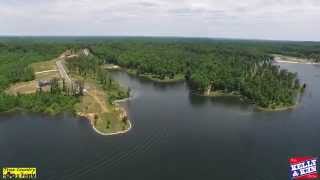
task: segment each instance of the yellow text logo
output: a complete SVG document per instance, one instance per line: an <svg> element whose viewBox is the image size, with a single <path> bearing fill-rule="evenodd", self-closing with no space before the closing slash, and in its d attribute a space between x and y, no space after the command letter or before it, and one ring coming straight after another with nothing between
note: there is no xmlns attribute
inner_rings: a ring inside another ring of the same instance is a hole
<svg viewBox="0 0 320 180"><path fill-rule="evenodd" d="M21 168L5 167L7 168L3 168L2 175L3 175L3 179L35 179L37 176L37 172L36 168Z"/></svg>

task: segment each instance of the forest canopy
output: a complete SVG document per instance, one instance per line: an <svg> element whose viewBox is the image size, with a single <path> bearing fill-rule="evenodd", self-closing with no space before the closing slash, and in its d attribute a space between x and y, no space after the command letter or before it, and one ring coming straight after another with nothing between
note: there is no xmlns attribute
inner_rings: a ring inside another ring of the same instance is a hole
<svg viewBox="0 0 320 180"><path fill-rule="evenodd" d="M275 53L284 54L288 54L286 51L282 53L281 49L277 49L279 44L271 45L267 42L256 42L222 41L214 42L203 40L197 40L193 42L185 41L170 42L164 41L147 41L142 40L138 41L110 42L91 45L90 48L95 55L109 63L116 64L129 69L134 69L138 75L151 75L160 79L172 79L178 75L183 74L194 92L201 94L209 95L215 91L221 91L225 93L236 93L264 108L277 108L288 107L294 105L301 89L297 74L289 72L285 70L281 70L279 66L273 64L273 58L270 54ZM288 48L292 45L288 44ZM257 46L252 45L257 44Z"/></svg>
<svg viewBox="0 0 320 180"><path fill-rule="evenodd" d="M147 75L160 80L171 79L184 76L193 91L202 94L209 94L215 91L222 91L226 93L237 92L247 99L265 108L274 108L290 106L295 104L301 87L297 74L282 70L274 64L272 54L279 54L309 59L311 61L320 61L320 43L312 42L299 42L244 40L210 39L202 38L173 38L120 37L0 37L0 92L4 99L4 91L11 83L34 80L34 73L29 65L35 62L46 61L56 57L67 49L89 48L94 57L91 64L86 59L70 65L83 75L94 69L97 65L108 64L116 64L135 72L139 75Z"/></svg>

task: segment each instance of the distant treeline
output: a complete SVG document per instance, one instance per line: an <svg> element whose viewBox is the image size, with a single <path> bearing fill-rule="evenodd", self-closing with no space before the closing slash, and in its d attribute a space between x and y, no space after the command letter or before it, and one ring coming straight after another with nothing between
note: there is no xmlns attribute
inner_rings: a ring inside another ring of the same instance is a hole
<svg viewBox="0 0 320 180"><path fill-rule="evenodd" d="M49 60L57 56L67 49L89 48L97 60L92 61L82 60L77 63L71 64L71 69L83 75L93 70L97 71L96 66L107 63L114 63L126 68L135 70L140 75L148 74L160 79L171 79L178 75L184 75L193 90L202 93L213 91L237 92L262 107L273 108L293 105L301 87L296 74L283 70L272 64L273 57L269 54L280 54L311 59L315 61L320 61L320 43L310 42L259 41L230 40L222 39L173 38L105 37L41 37L37 38L27 37L22 38L6 37L0 39L0 91L6 88L10 83L34 79L33 73L28 64L39 61ZM108 80L101 80L102 84L108 85Z"/></svg>

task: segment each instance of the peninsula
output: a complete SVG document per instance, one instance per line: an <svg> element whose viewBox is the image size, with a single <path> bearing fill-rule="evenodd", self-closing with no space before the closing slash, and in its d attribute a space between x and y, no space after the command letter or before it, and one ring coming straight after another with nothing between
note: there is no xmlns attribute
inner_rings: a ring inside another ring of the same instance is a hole
<svg viewBox="0 0 320 180"><path fill-rule="evenodd" d="M120 106L115 100L121 98L127 98L129 95L115 82L109 78L108 81L108 86L103 86L101 82L96 79L107 78L108 74L107 73L101 74L103 71L100 66L95 66L96 70L100 72L99 76L93 73L84 75L71 71L66 67L71 65L70 61L76 61L86 59L88 63L92 63L92 56L88 49L80 49L78 50L68 50L61 54L59 57L49 61L45 61L31 64L30 67L34 72L35 76L34 80L30 81L16 83L12 84L4 91L9 95L13 95L17 97L26 97L39 96L40 98L45 95L50 96L55 96L59 95L65 98L70 98L74 100L70 109L80 116L87 118L95 131L102 135L113 135L125 133L130 130L132 126L125 109ZM40 110L46 113L55 114L60 112L60 109L48 106L51 108ZM17 104L18 108L21 104ZM29 107L33 110L33 107Z"/></svg>
<svg viewBox="0 0 320 180"><path fill-rule="evenodd" d="M313 57L316 61L319 57L317 45L307 46L303 42L294 44L282 42L280 47L278 42L231 40L172 38L115 38L101 37L101 39L89 38L66 38L62 41L53 37L48 39L38 38L31 38L17 39L13 37L0 39L0 112L16 109L25 109L31 111L55 114L67 111L73 112L90 120L91 124L98 133L107 135L127 132L132 126L127 113L116 101L130 96L130 88L123 88L111 78L109 71L116 69L123 68L132 74L158 82L167 82L186 81L189 87L194 94L205 96L214 96L229 95L236 96L256 105L259 109L270 110L283 110L295 107L297 100L305 85L300 82L298 75L281 68L273 62L279 61L278 56Z"/></svg>

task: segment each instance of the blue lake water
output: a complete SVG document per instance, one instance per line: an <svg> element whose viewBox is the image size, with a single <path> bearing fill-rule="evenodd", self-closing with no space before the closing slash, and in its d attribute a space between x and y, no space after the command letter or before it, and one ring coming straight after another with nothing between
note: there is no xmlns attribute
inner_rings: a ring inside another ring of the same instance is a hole
<svg viewBox="0 0 320 180"><path fill-rule="evenodd" d="M235 98L222 97L218 98L202 97L191 95L186 83L162 84L156 83L130 76L123 72L113 72L113 76L120 84L131 87L133 91L133 99L124 104L128 109L134 128L126 134L114 136L100 136L93 131L87 120L74 117L68 114L51 117L30 113L6 113L0 115L0 167L13 166L33 166L38 168L38 175L40 179L94 179L133 180L150 179L154 180L173 179L226 179L257 180L277 180L288 179L288 158L294 156L320 156L320 150L320 85L320 67L313 65L281 64L282 67L299 73L300 80L308 84L300 104L296 109L279 112L259 112L251 105L246 104Z"/></svg>

